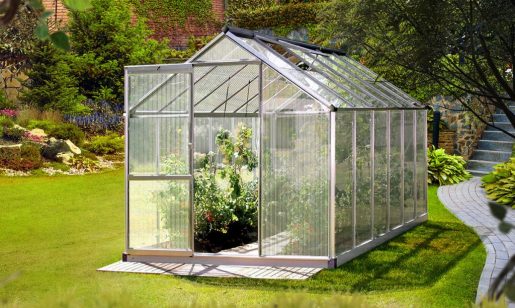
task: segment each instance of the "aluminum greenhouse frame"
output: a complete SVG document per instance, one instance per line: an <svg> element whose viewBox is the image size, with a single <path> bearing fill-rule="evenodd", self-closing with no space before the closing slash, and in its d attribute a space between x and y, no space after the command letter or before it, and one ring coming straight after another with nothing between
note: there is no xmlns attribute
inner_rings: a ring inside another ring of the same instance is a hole
<svg viewBox="0 0 515 308"><path fill-rule="evenodd" d="M426 108L396 87L340 51L226 26L223 32L185 63L175 64L129 66L125 68L126 164L126 247L123 257L124 261L324 267L336 267L427 220ZM194 250L194 153L211 151L214 127L235 128L237 121L253 127L253 147L258 155L258 230L256 251L249 254L203 253ZM167 155L173 155L174 163L170 166ZM160 215L164 203L167 217Z"/></svg>

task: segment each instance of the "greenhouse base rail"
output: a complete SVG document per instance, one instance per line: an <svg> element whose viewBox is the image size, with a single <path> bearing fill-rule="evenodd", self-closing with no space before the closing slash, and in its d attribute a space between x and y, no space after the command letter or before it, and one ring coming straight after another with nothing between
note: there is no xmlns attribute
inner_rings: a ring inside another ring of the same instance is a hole
<svg viewBox="0 0 515 308"><path fill-rule="evenodd" d="M340 266L349 261L365 253L370 251L374 248L396 237L425 222L428 218L427 213L426 213L410 221L405 223L402 225L392 229L386 233L374 239L357 246L350 250L340 254L336 258L336 266Z"/></svg>
<svg viewBox="0 0 515 308"><path fill-rule="evenodd" d="M289 256L266 256L260 257L254 256L230 255L219 255L207 253L196 253L192 256L176 256L142 255L135 251L123 254L122 261L127 262L169 263L198 264L221 265L257 266L293 267L331 268L336 268L336 261L327 257L311 257Z"/></svg>

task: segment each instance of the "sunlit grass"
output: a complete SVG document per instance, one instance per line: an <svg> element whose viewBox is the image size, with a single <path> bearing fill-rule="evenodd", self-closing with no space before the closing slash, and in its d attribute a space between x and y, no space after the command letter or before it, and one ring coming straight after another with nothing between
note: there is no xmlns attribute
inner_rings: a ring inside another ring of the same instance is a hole
<svg viewBox="0 0 515 308"><path fill-rule="evenodd" d="M124 246L124 195L123 172L119 170L101 174L81 176L15 178L0 178L0 303L49 306L61 303L86 306L163 306L194 304L205 306L221 305L246 306L269 304L288 295L303 293L306 299L323 300L334 294L358 294L370 303L382 306L463 307L474 301L475 293L485 257L485 252L477 236L447 211L437 199L434 186L429 189L429 221L365 255L335 270L325 270L307 281L291 281L232 279L219 279L96 272L98 268L119 260ZM2 281L9 276L13 279L2 286Z"/></svg>

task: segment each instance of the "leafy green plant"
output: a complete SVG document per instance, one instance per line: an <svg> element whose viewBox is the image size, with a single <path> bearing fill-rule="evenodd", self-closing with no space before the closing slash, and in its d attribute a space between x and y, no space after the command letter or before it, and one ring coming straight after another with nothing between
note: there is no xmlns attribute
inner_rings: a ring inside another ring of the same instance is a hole
<svg viewBox="0 0 515 308"><path fill-rule="evenodd" d="M51 129L55 127L56 123L53 122L48 120L29 120L28 124L27 124L26 128L30 130L36 129L36 128L44 130L45 132L49 132Z"/></svg>
<svg viewBox="0 0 515 308"><path fill-rule="evenodd" d="M66 140L68 139L78 146L81 146L84 140L85 135L80 129L80 128L75 125L67 123L62 124L57 124L48 131L48 135L56 138Z"/></svg>
<svg viewBox="0 0 515 308"><path fill-rule="evenodd" d="M250 141L252 134L251 128L240 126L236 137L231 136L230 132L226 130L220 130L216 136L216 143L223 160L223 164L217 164L215 160L215 152L197 156L195 162L196 169L194 175L195 193L194 197L195 211L195 237L197 249L214 252L227 248L243 244L257 238L257 182L250 173L257 167L257 156L251 149ZM180 183L171 182L163 191L155 193L154 198L160 210L162 224L167 230L168 239L176 245L182 245L184 239L182 235L185 231L180 229L172 218L182 215L188 215L187 188ZM173 154L164 158L161 162L162 170L165 174L184 174L188 172L185 162Z"/></svg>
<svg viewBox="0 0 515 308"><path fill-rule="evenodd" d="M431 184L444 185L455 184L471 178L471 174L465 169L466 161L460 156L447 154L444 149L436 149L434 146L428 149L428 183Z"/></svg>
<svg viewBox="0 0 515 308"><path fill-rule="evenodd" d="M118 152L123 151L124 147L124 138L115 133L110 133L104 136L94 136L89 144L84 147L93 153L100 155L110 154L114 154Z"/></svg>
<svg viewBox="0 0 515 308"><path fill-rule="evenodd" d="M6 127L10 128L14 126L14 123L12 119L6 116L4 116L0 115L0 129L4 129L2 128Z"/></svg>
<svg viewBox="0 0 515 308"><path fill-rule="evenodd" d="M515 157L511 157L507 162L496 165L493 171L482 178L483 186L489 198L500 204L515 207Z"/></svg>

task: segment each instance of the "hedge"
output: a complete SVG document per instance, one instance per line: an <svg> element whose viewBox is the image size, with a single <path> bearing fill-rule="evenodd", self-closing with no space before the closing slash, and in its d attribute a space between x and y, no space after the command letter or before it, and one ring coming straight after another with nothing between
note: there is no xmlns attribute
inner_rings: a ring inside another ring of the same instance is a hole
<svg viewBox="0 0 515 308"><path fill-rule="evenodd" d="M317 19L317 15L319 11L329 4L327 2L317 2L313 3L291 3L280 5L276 5L268 7L259 7L254 9L236 10L230 13L229 19L228 23L242 28L255 29L270 28L280 26L298 26L316 23Z"/></svg>

